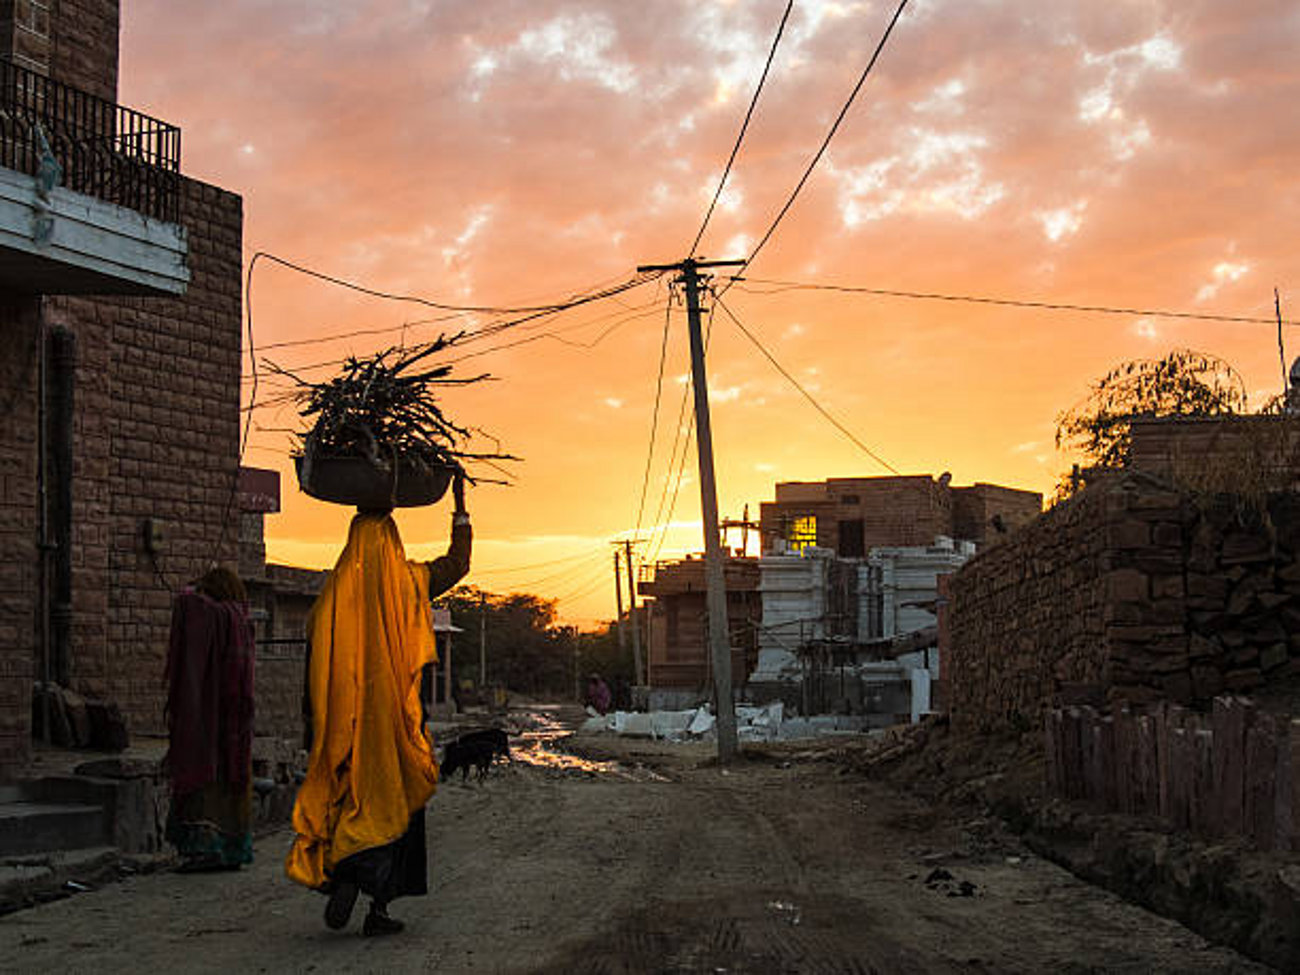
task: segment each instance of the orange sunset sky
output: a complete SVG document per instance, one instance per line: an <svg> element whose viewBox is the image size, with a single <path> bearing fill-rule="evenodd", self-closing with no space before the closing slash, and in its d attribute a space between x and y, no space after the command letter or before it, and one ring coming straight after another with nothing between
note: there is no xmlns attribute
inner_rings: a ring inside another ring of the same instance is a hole
<svg viewBox="0 0 1300 975"><path fill-rule="evenodd" d="M1281 389L1276 327L773 289L759 281L799 282L1246 316L1271 316L1276 285L1285 317L1300 319L1300 276L1292 245L1300 223L1300 6L1292 0L913 0L808 186L726 304L835 417L897 470L1049 490L1070 459L1053 448L1054 418L1113 364L1185 346L1222 355L1243 373L1254 406ZM684 258L719 179L765 60L786 0L125 0L120 101L183 127L185 172L243 194L246 260L259 250L377 289L459 305L532 305L631 277L637 264ZM469 497L477 534L473 584L558 597L563 618L582 623L614 615L610 542L636 529L668 295L667 280L464 348L482 354L457 370L490 372L496 380L446 395L451 416L489 431L523 458L514 487L478 486ZM699 251L711 258L745 257L784 203L864 67L896 3L797 0L731 178ZM709 361L721 512L731 518L771 497L775 481L880 474L885 470L824 420L719 311ZM253 337L267 358L320 380L331 372L311 365L437 335L429 310L361 296L262 261L252 281ZM268 519L268 552L280 562L329 566L344 540L349 512L299 495L288 462L292 408L259 407L245 463L281 469L284 512ZM640 531L665 558L702 547L693 447L670 526L655 535L687 369L684 314L673 306L658 435ZM430 557L445 544L449 506L401 514L408 551ZM361 329L393 331L309 345L279 345ZM1300 332L1287 329L1287 361L1300 353ZM263 374L258 400L284 392ZM557 328L556 337L497 348Z"/></svg>

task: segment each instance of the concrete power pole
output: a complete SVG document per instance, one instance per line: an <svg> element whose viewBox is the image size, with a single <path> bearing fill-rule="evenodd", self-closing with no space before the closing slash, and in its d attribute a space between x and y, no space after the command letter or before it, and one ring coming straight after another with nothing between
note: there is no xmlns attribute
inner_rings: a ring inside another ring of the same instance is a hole
<svg viewBox="0 0 1300 975"><path fill-rule="evenodd" d="M622 585L620 570L619 550L614 548L614 576L617 614L616 618L620 659L624 659L627 649L627 641L626 624L623 618ZM636 684L635 674L633 683Z"/></svg>
<svg viewBox="0 0 1300 975"><path fill-rule="evenodd" d="M629 600L629 624L631 629L634 661L634 684L639 686L643 684L642 650L640 631L637 620L637 607L632 550L633 541L625 539L625 562L627 573Z"/></svg>
<svg viewBox="0 0 1300 975"><path fill-rule="evenodd" d="M720 535L700 306L701 268L724 266L742 266L744 261L699 261L689 258L675 265L643 266L638 271L678 271L686 292L691 359L706 564L708 626L717 714L718 761L725 762L735 757L738 747L732 683L730 642L726 600L725 573Z"/></svg>

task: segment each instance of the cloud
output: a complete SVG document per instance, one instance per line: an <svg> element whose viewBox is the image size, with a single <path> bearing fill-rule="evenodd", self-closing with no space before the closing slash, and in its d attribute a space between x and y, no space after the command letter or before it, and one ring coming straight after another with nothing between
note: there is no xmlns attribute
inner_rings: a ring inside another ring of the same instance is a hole
<svg viewBox="0 0 1300 975"><path fill-rule="evenodd" d="M1203 284L1196 294L1196 302L1205 302L1215 297L1224 286L1237 282L1251 270L1250 262L1234 261L1219 261L1212 269L1210 282Z"/></svg>
<svg viewBox="0 0 1300 975"><path fill-rule="evenodd" d="M1105 5L1083 0L913 0L818 167L727 304L794 371L815 363L818 400L884 456L911 469L953 470L960 478L1052 488L1051 451L1009 451L1005 444L1044 443L1043 426L1117 362L1151 354L1153 342L1202 348L1231 360L1254 389L1276 382L1277 358L1255 328L827 292L759 292L759 278L1069 303L1272 315L1271 286L1294 278L1294 229L1300 222L1300 129L1284 124L1300 101L1300 7L1290 0L1146 0ZM310 0L136 0L123 6L121 101L184 128L184 172L243 195L245 252L261 249L382 290L465 304L535 306L628 278L638 264L678 261L695 236L759 76L782 5L739 2L572 0L368 0L362 5ZM497 381L445 392L449 416L488 428L524 460L514 489L484 485L473 492L475 524L498 540L613 534L635 523L650 425L625 422L656 390L667 280L463 347L484 354L455 368L490 372ZM865 65L891 11L875 3L810 1L796 5L732 174L735 184L711 219L698 252L715 258L747 255L788 198ZM781 381L720 316L707 353L714 389L746 407L719 410L714 430L721 506L731 512L768 495L773 465L792 481L873 473L878 469ZM413 337L498 321L487 314L411 325L439 315L359 295L261 263L253 292L255 341L271 344L354 330L393 329L385 334L275 350L281 365L300 368ZM680 303L672 311L651 481L656 504L670 456L690 423L677 415L688 368ZM304 539L315 553L336 553L347 518L285 490L285 512L267 521L270 539ZM253 432L258 462L277 463L291 487L283 436ZM444 542L437 515L411 519L408 544L434 550ZM683 486L674 521L694 519L699 497ZM506 546L485 547L482 567L511 558ZM668 544L699 547L698 524Z"/></svg>
<svg viewBox="0 0 1300 975"><path fill-rule="evenodd" d="M947 132L916 127L903 134L903 146L899 152L859 167L833 170L839 178L841 216L846 227L855 227L865 222L878 221L898 213L949 214L968 220L981 215L1005 196L1005 188L995 180L989 180L979 155L989 144L986 136L973 132Z"/></svg>
<svg viewBox="0 0 1300 975"><path fill-rule="evenodd" d="M1147 341L1154 342L1162 336L1159 327L1155 321L1147 317L1141 317L1134 322L1132 327L1134 334Z"/></svg>
<svg viewBox="0 0 1300 975"><path fill-rule="evenodd" d="M1044 234L1051 242L1059 242L1062 238L1076 234L1083 224L1083 214L1087 206L1087 200L1079 200L1067 207L1043 211L1037 211L1034 215L1042 225Z"/></svg>

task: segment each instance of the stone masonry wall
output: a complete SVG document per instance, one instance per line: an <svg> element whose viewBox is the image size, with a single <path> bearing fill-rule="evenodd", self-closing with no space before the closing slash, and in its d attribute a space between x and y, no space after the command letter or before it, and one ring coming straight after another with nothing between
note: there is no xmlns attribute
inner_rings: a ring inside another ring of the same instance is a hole
<svg viewBox="0 0 1300 975"><path fill-rule="evenodd" d="M162 676L170 622L171 590L198 576L214 559L234 564L238 534L238 505L232 500L238 465L242 232L242 206L239 196L187 179L182 189L181 220L188 230L191 284L183 297L114 299L47 298L47 322L75 330L78 344L74 455L74 617L71 656L74 689L117 701L134 730L162 728ZM143 545L144 519L152 519L162 527L161 550L152 558Z"/></svg>
<svg viewBox="0 0 1300 975"><path fill-rule="evenodd" d="M30 513L36 510L37 480L37 366L38 356L37 299L16 299L0 308L0 333L5 343L0 359L0 552L4 553L0 563L0 776L26 762L30 753L31 690L38 643L36 603L37 585L37 530Z"/></svg>
<svg viewBox="0 0 1300 975"><path fill-rule="evenodd" d="M4 56L25 69L48 73L50 65L51 42L50 33L50 0L0 0L0 56Z"/></svg>
<svg viewBox="0 0 1300 975"><path fill-rule="evenodd" d="M50 73L53 78L110 101L116 101L118 76L119 34L119 0L53 0L51 34L53 46Z"/></svg>
<svg viewBox="0 0 1300 975"><path fill-rule="evenodd" d="M944 616L947 645L941 649L953 722L972 729L1038 720L1039 709L1063 685L1098 685L1106 679L1108 663L1104 651L1106 544L1104 534L1105 498L1086 493L1052 509L1011 536L1006 543L983 550L947 580L949 599Z"/></svg>
<svg viewBox="0 0 1300 975"><path fill-rule="evenodd" d="M304 683L305 642L259 647L255 668L255 731L256 735L297 742L301 740L303 731L302 707Z"/></svg>
<svg viewBox="0 0 1300 975"><path fill-rule="evenodd" d="M952 578L949 614L953 719L972 728L1040 722L1048 704L1108 698L1134 703L1168 702L1203 707L1222 692L1249 692L1300 670L1300 495L1280 492L1254 504L1234 496L1203 497L1182 492L1148 475L1132 474L1097 486L1053 510L1000 547L976 557Z"/></svg>

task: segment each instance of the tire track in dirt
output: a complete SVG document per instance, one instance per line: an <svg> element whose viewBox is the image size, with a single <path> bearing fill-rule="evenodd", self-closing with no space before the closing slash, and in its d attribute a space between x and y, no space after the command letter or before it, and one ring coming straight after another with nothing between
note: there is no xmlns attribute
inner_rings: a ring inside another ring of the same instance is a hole
<svg viewBox="0 0 1300 975"><path fill-rule="evenodd" d="M878 933L872 953L842 934L862 927L850 904L822 905L814 892L815 884L790 837L767 810L764 791L738 777L712 769L682 776L671 795L676 816L682 823L679 858L686 872L658 870L660 894L653 903L623 915L616 927L599 940L577 946L571 954L540 972L588 972L603 975L691 972L814 973L821 975L868 975L934 971ZM808 923L809 905L830 922Z"/></svg>

